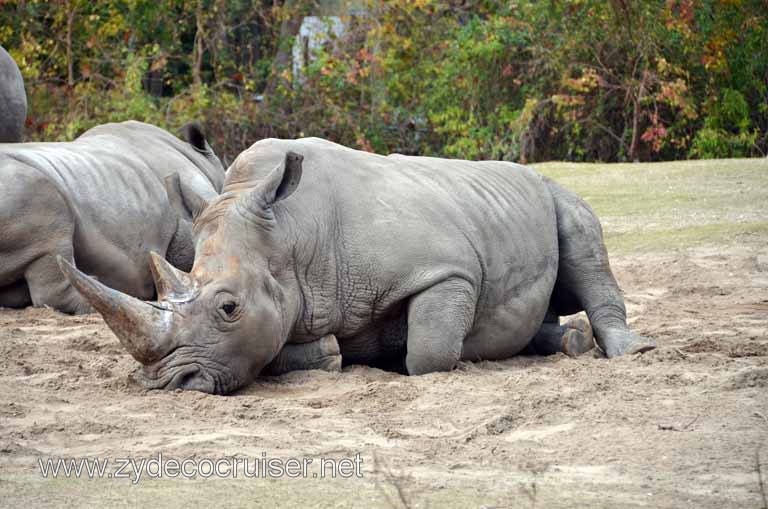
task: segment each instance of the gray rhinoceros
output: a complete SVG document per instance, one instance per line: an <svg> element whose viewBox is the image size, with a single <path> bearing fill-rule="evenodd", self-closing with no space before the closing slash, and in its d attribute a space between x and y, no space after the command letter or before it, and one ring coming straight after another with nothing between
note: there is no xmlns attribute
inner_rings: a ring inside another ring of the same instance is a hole
<svg viewBox="0 0 768 509"><path fill-rule="evenodd" d="M296 140L261 140L239 156L229 169L222 194L206 202L182 187L179 201L194 218L195 262L190 274L174 269L158 255L151 260L159 293L158 303L145 303L108 288L64 262L61 269L104 318L129 352L143 365L137 378L148 387L192 389L212 393L228 393L248 383L271 362L304 358L308 367L336 354L335 335L344 363L384 364L402 362L409 375L452 369L460 360L499 360L519 353L532 343L543 350L569 350L568 336L577 335L576 348L584 347L589 332L559 325L557 317L586 309L599 345L609 357L652 349L655 342L629 331L622 295L611 272L598 218L583 200L527 167L503 162L476 162L396 155L382 156L354 150L323 140L311 138Z"/></svg>
<svg viewBox="0 0 768 509"><path fill-rule="evenodd" d="M195 253L191 235L191 217L179 217L165 189L183 185L209 200L218 195L224 179L224 169L206 141L198 125L191 124L185 128L186 142L157 127L134 121L96 126L72 142L0 144L0 307L49 306L67 313L86 313L91 307L69 283L57 266L56 255L72 261L107 285L142 299L152 299L155 291L149 265L150 251L155 251L178 267L191 269Z"/></svg>
<svg viewBox="0 0 768 509"><path fill-rule="evenodd" d="M0 143L9 142L21 142L23 129L27 113L27 100L22 76L16 63L4 48L0 45Z"/></svg>

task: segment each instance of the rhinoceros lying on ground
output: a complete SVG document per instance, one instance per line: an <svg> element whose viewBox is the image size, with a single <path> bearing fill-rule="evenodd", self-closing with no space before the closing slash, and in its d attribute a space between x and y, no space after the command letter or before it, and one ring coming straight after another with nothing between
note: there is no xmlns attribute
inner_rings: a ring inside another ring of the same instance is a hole
<svg viewBox="0 0 768 509"><path fill-rule="evenodd" d="M21 142L22 134L27 112L27 100L22 76L16 63L4 48L0 45L0 143L9 142Z"/></svg>
<svg viewBox="0 0 768 509"><path fill-rule="evenodd" d="M191 274L178 271L156 256L151 260L159 294L159 303L145 303L105 287L64 262L61 269L102 315L130 353L143 365L138 378L148 387L179 388L226 394L248 383L272 361L284 366L301 357L310 367L338 353L332 334L337 338L344 363L386 364L404 361L408 374L419 374L452 369L459 360L502 359L521 352L530 343L543 350L569 350L575 331L577 348L584 348L589 332L557 325L557 316L586 310L600 347L611 357L652 349L655 343L628 330L623 298L611 273L597 217L580 198L526 167L502 162L474 162L394 155L386 157L352 150L321 139L262 140L240 155L228 171L222 195L206 203L182 187L180 202L194 217L196 257Z"/></svg>
<svg viewBox="0 0 768 509"><path fill-rule="evenodd" d="M178 267L190 269L194 255L191 233L191 218L179 218L167 195L164 178L174 174L168 181L170 188L183 185L209 200L216 196L224 180L224 169L196 125L186 126L187 143L157 127L132 121L95 127L72 142L0 144L0 307L49 306L64 312L78 313L90 310L88 304L69 283L57 266L56 256L76 261L78 266L107 285L142 299L151 299L155 292L149 265L149 252L155 251Z"/></svg>

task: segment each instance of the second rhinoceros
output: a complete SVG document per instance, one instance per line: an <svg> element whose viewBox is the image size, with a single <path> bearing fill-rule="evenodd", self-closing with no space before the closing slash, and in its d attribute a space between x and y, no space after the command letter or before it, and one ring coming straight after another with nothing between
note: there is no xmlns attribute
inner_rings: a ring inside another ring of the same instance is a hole
<svg viewBox="0 0 768 509"><path fill-rule="evenodd" d="M495 360L515 355L531 344L545 351L589 348L592 338L587 329L558 325L558 316L586 310L599 345L609 357L652 349L654 341L629 331L623 299L610 269L599 221L585 201L527 167L503 162L475 162L395 155L381 156L350 149L327 141L312 138L297 140L261 140L239 156L228 171L222 194L207 202L182 189L181 203L194 217L195 263L189 274L175 269L157 255L151 260L159 292L158 303L145 303L106 287L64 262L61 266L71 281L102 315L126 348L143 365L138 378L148 387L180 388L225 394L248 383L282 352L306 351L307 363L338 352L327 340L335 335L344 363L401 364L410 375L451 369L461 360Z"/></svg>
<svg viewBox="0 0 768 509"><path fill-rule="evenodd" d="M187 142L150 124L130 121L98 126L86 132L73 142L0 144L0 307L48 306L67 313L87 313L91 308L58 269L56 256L72 261L107 285L141 299L153 299L155 289L149 266L149 253L154 250L180 268L191 269L194 251L191 235L191 216L179 216L168 196L166 188L188 188L206 199L214 199L223 184L224 170L197 124L189 124L184 130Z"/></svg>

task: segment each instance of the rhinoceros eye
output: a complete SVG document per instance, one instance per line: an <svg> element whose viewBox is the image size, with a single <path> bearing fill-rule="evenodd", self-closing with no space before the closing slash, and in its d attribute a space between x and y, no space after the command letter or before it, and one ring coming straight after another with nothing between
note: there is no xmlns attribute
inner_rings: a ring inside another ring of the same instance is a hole
<svg viewBox="0 0 768 509"><path fill-rule="evenodd" d="M216 308L219 316L223 321L232 322L238 319L241 313L239 307L236 297L227 292L221 292L216 299Z"/></svg>

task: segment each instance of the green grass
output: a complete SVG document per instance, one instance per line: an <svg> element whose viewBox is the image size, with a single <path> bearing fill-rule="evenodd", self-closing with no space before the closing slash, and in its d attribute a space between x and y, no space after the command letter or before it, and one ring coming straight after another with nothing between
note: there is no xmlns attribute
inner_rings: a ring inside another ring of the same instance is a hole
<svg viewBox="0 0 768 509"><path fill-rule="evenodd" d="M645 252L687 247L710 243L734 244L743 235L768 233L768 158L631 164L547 163L534 165L538 171L553 178L586 199L601 218L609 250L623 252Z"/></svg>

